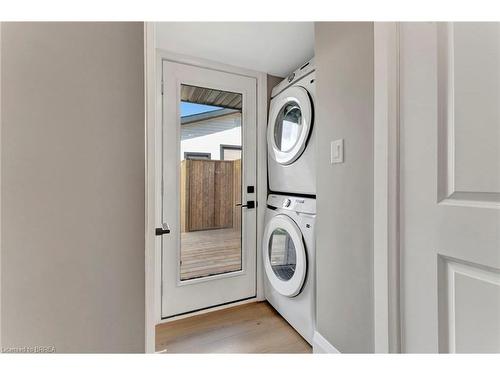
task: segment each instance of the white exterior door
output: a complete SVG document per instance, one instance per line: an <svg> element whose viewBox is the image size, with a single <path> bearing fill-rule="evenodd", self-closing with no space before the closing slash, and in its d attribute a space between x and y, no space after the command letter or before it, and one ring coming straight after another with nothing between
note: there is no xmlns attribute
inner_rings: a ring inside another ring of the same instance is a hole
<svg viewBox="0 0 500 375"><path fill-rule="evenodd" d="M162 100L162 151L163 171L162 214L163 222L170 227L170 233L162 235L162 260L161 317L166 318L256 296L256 207L251 205L256 199L256 79L245 76L167 61L162 62L163 95ZM218 115L212 120L203 115L182 116L181 102L189 104L219 103L216 109L208 109ZM228 135L237 132L240 144L228 145ZM205 147L216 147L217 152L203 149L207 143L216 142ZM194 123L193 116L204 117L198 123ZM232 121L235 114L241 117L239 121ZM229 111L232 117L228 117L224 111ZM195 144L197 149L188 149ZM230 155L226 150L234 150Z"/></svg>
<svg viewBox="0 0 500 375"><path fill-rule="evenodd" d="M401 260L402 348L403 352L500 352L500 23L402 23L400 37L400 103L401 125L400 142L401 208Z"/></svg>

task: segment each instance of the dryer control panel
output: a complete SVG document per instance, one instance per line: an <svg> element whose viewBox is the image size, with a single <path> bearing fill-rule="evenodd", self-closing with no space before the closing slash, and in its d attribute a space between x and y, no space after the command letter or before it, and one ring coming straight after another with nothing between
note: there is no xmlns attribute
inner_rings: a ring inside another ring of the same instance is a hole
<svg viewBox="0 0 500 375"><path fill-rule="evenodd" d="M271 97L273 98L285 89L302 78L309 74L315 70L314 58L304 64L296 70L288 75L285 79L272 89Z"/></svg>
<svg viewBox="0 0 500 375"><path fill-rule="evenodd" d="M277 209L284 209L293 211L301 213L316 214L316 199L306 197L286 196L275 194L270 194L268 197L267 205Z"/></svg>

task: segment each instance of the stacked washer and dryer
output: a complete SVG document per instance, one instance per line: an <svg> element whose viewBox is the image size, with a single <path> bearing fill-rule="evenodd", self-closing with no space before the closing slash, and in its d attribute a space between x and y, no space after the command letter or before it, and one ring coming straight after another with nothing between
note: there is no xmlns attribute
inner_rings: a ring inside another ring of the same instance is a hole
<svg viewBox="0 0 500 375"><path fill-rule="evenodd" d="M263 242L263 257L266 276L265 281L265 295L270 304L311 344L315 325L315 250L316 188L314 112L315 88L315 71L314 60L311 60L292 73L272 90L267 137L268 147L268 180L271 193L268 197Z"/></svg>

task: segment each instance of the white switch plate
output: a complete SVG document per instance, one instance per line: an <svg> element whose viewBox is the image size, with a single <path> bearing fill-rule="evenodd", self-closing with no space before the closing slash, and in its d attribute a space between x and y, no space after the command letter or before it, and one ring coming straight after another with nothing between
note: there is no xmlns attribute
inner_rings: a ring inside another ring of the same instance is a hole
<svg viewBox="0 0 500 375"><path fill-rule="evenodd" d="M339 163L343 163L344 161L344 150L343 139L338 139L331 142L331 164Z"/></svg>

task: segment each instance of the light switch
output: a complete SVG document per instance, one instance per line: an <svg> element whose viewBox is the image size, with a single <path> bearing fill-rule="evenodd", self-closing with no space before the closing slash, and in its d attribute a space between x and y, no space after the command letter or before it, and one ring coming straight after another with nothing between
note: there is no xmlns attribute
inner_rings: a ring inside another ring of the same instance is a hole
<svg viewBox="0 0 500 375"><path fill-rule="evenodd" d="M331 142L331 164L339 163L343 163L344 161L343 139L339 139Z"/></svg>

